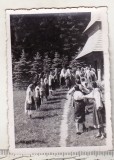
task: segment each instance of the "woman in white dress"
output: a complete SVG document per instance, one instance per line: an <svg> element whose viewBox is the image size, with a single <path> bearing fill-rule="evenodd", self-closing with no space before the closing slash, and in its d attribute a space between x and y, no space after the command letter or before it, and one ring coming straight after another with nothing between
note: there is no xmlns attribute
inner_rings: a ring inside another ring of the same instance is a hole
<svg viewBox="0 0 114 160"><path fill-rule="evenodd" d="M53 84L54 86L54 77L52 71L50 71L49 78L48 77L49 81L49 91L50 95L52 95L54 87Z"/></svg>
<svg viewBox="0 0 114 160"><path fill-rule="evenodd" d="M33 110L35 110L35 104L33 96L34 85L32 84L30 84L27 89L26 93L25 106L25 112L31 119L32 117Z"/></svg>
<svg viewBox="0 0 114 160"><path fill-rule="evenodd" d="M39 110L40 109L41 101L40 92L40 88L37 83L37 86L35 88L35 104L36 110Z"/></svg>
<svg viewBox="0 0 114 160"><path fill-rule="evenodd" d="M66 69L67 68L63 67L60 74L60 85L63 86L65 85L65 79Z"/></svg>
<svg viewBox="0 0 114 160"><path fill-rule="evenodd" d="M69 67L66 71L65 76L65 83L67 89L68 87L68 91L70 89L71 85L71 73Z"/></svg>

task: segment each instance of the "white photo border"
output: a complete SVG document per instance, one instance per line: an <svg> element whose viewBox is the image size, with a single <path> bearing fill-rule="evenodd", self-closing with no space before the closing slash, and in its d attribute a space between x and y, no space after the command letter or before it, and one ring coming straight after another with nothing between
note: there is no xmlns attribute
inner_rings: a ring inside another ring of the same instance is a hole
<svg viewBox="0 0 114 160"><path fill-rule="evenodd" d="M10 153L30 154L44 153L53 152L51 153L62 152L69 152L88 151L104 151L111 150L112 148L112 131L111 112L111 101L110 96L111 98L110 91L110 71L109 52L109 48L108 29L107 8L107 7L79 7L75 8L57 8L45 9L47 8L39 9L24 9L10 10L6 10L6 19L7 39L7 60L8 80L8 125L9 145L9 149ZM103 40L104 60L104 72L105 78L104 76L105 86L105 96L106 116L106 131L107 135L106 142L106 146L97 146L77 147L64 147L36 148L15 148L15 140L14 121L14 116L13 97L13 92L12 73L12 67L11 48L11 42L10 23L10 15L23 14L41 14L46 13L44 14L55 13L68 13L73 12L71 13L82 12L92 12L97 10L101 10L99 11L102 12L105 24L104 28L103 29Z"/></svg>

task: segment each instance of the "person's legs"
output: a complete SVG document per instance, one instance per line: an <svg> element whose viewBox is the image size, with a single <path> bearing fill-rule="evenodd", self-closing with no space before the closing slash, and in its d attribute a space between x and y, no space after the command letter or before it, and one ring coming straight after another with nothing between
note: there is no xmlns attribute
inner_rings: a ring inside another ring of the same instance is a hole
<svg viewBox="0 0 114 160"><path fill-rule="evenodd" d="M41 94L41 105L43 102L43 91Z"/></svg>
<svg viewBox="0 0 114 160"><path fill-rule="evenodd" d="M36 98L35 100L35 105L36 111L38 109L37 100Z"/></svg>
<svg viewBox="0 0 114 160"><path fill-rule="evenodd" d="M61 87L65 86L64 85L64 77L61 77Z"/></svg>
<svg viewBox="0 0 114 160"><path fill-rule="evenodd" d="M104 126L102 126L101 129L101 139L103 139L107 136L106 135L104 131Z"/></svg>
<svg viewBox="0 0 114 160"><path fill-rule="evenodd" d="M52 95L53 89L52 91L52 86L50 86L49 93L50 91L50 95Z"/></svg>
<svg viewBox="0 0 114 160"><path fill-rule="evenodd" d="M78 135L79 131L79 124L77 120L75 124L76 128L76 132Z"/></svg>
<svg viewBox="0 0 114 160"><path fill-rule="evenodd" d="M28 110L28 115L31 119L32 117L32 110Z"/></svg>
<svg viewBox="0 0 114 160"><path fill-rule="evenodd" d="M83 131L83 132L87 132L88 130L85 125L85 122L83 122L82 125L83 129L82 127Z"/></svg>
<svg viewBox="0 0 114 160"><path fill-rule="evenodd" d="M101 127L98 128L98 134L97 132L96 138L101 137Z"/></svg>

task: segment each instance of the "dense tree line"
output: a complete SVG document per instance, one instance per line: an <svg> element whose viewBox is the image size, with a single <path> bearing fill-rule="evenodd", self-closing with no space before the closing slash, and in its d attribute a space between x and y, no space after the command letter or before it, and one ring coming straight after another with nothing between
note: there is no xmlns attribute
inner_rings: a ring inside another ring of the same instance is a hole
<svg viewBox="0 0 114 160"><path fill-rule="evenodd" d="M74 68L75 68L76 63L74 59L78 53L82 48L87 40L87 36L83 34L83 32L87 25L90 19L90 13L79 13L75 14L71 13L72 14L52 14L26 15L11 15L10 19L11 25L11 43L12 57L13 79L14 83L22 84L27 82L39 73L42 72L49 72L49 70L53 70L56 67L60 69L61 69L63 65L69 66L69 65Z"/></svg>

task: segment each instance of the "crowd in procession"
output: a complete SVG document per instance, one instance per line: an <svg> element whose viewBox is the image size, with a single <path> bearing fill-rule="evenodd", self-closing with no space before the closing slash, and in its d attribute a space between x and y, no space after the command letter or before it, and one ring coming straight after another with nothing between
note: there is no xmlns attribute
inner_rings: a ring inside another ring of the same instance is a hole
<svg viewBox="0 0 114 160"><path fill-rule="evenodd" d="M97 84L97 77L95 69L90 66L85 68L81 67L77 68L75 72L71 72L71 70L68 66L67 68L63 67L59 73L57 68L56 67L54 71L52 71L51 70L49 74L39 74L39 76L37 82L35 82L29 85L26 92L25 108L25 112L31 119L33 110L40 110L40 105L43 103L44 99L49 100L49 95L53 95L53 91L60 87L60 89L64 87L68 89L68 94L72 96L72 100L73 102L72 104L74 108L74 118L76 126L76 133L78 134L82 133L80 131L80 123L83 127L83 131L86 131L85 120L85 115L87 111L88 111L86 107L89 103L90 99L93 100L93 123L94 127L98 129L98 134L96 135L97 139L99 136L101 139L105 138L104 126L105 120L105 112L104 103L102 99L102 94Z"/></svg>

